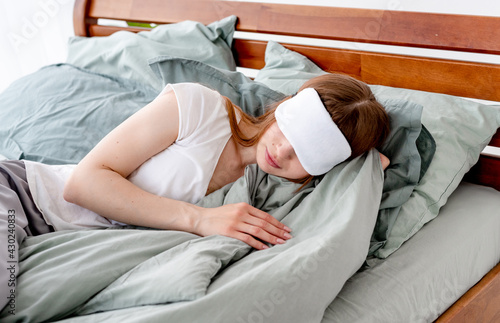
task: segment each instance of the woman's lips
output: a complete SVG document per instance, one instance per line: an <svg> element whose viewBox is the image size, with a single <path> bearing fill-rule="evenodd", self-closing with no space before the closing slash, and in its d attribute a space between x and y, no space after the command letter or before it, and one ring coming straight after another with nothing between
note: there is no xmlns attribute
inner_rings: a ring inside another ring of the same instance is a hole
<svg viewBox="0 0 500 323"><path fill-rule="evenodd" d="M269 153L267 149L266 148L265 157L265 158L269 165L275 168L281 168L277 162Z"/></svg>

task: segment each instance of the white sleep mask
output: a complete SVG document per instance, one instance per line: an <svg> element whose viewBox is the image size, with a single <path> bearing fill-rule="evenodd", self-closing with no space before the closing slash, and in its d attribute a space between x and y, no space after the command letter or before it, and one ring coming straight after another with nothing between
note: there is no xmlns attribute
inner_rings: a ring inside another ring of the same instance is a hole
<svg viewBox="0 0 500 323"><path fill-rule="evenodd" d="M311 88L306 88L290 99L286 100L278 106L275 112L275 117L279 128L290 143L304 169L311 175L315 176L324 174L329 171L333 167L349 158L351 154L351 148L348 142L327 111L315 89Z"/></svg>

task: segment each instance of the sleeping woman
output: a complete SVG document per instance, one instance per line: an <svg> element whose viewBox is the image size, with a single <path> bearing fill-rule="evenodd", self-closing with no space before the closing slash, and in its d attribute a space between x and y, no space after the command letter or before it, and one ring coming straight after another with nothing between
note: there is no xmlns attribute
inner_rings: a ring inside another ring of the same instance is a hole
<svg viewBox="0 0 500 323"><path fill-rule="evenodd" d="M281 244L291 238L291 229L268 214L245 203L231 204L215 208L202 208L194 204L205 196L242 176L247 165L256 163L265 172L299 183L306 183L327 172L337 164L356 157L383 143L389 131L388 116L367 85L348 76L328 74L307 81L295 96L287 98L261 116L255 118L248 115L217 92L196 83L170 84L150 103L129 118L112 131L77 165L54 166L28 161L6 161L0 163L0 221L2 241L12 241L12 249L2 248L0 266L5 267L9 259L17 260L17 251L25 237L59 230L106 227L127 224L160 229L186 231L202 236L223 235L241 240L258 250L268 248L268 244ZM0 284L7 286L9 272L1 271ZM0 307L8 300L2 287ZM389 160L381 155L383 169L388 166Z"/></svg>

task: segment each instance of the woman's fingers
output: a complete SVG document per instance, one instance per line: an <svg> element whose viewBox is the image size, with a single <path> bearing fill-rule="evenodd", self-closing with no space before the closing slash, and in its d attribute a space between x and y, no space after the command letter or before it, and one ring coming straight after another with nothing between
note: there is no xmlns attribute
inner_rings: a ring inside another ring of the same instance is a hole
<svg viewBox="0 0 500 323"><path fill-rule="evenodd" d="M249 205L248 206L250 209L249 213L253 216L260 219L276 228L286 232L291 232L291 229L289 228L285 225L269 214L263 211Z"/></svg>
<svg viewBox="0 0 500 323"><path fill-rule="evenodd" d="M252 236L248 234L246 234L242 232L236 232L232 237L246 243L247 244L253 248L260 250L268 249L269 247L264 243L256 239Z"/></svg>
<svg viewBox="0 0 500 323"><path fill-rule="evenodd" d="M259 226L251 225L252 224L242 223L239 231L246 234L250 235L260 240L261 241L275 245L276 244L282 244L286 242L286 240L290 239L291 235L288 234L288 237L280 237L276 235L272 234L271 234Z"/></svg>
<svg viewBox="0 0 500 323"><path fill-rule="evenodd" d="M251 213L245 218L240 230L271 244L280 244L293 237L289 233L291 230L280 222L270 215L266 213L264 215L260 214L256 216L256 215Z"/></svg>
<svg viewBox="0 0 500 323"><path fill-rule="evenodd" d="M291 231L289 228L267 213L262 211L245 203L246 215L240 217L240 222L234 229L243 234L243 236L238 233L239 239L257 249L265 249L266 245L261 242L273 244L282 244L292 237L289 232Z"/></svg>
<svg viewBox="0 0 500 323"><path fill-rule="evenodd" d="M281 244L292 237L290 234L291 229L267 213L260 210L245 203L227 204L217 208L203 209L203 213L194 224L193 232L205 236L219 234L238 239L259 250L268 248L266 243L273 244Z"/></svg>

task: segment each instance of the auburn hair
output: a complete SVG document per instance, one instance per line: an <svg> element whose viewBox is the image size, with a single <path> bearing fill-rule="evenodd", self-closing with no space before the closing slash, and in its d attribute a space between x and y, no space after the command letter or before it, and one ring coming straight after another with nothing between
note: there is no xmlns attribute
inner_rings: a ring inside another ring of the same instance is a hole
<svg viewBox="0 0 500 323"><path fill-rule="evenodd" d="M299 91L308 88L314 88L318 93L323 103L333 120L350 144L352 152L349 159L359 156L373 148L380 147L385 141L389 133L389 118L384 108L376 99L368 85L349 76L341 74L325 74L309 80L303 84ZM281 101L271 105L264 114L255 117L243 112L241 108L233 104L228 98L224 96L232 134L237 143L247 147L257 144L264 133L276 121L274 113L279 104L293 96L288 96ZM238 124L237 113L241 118L240 122L257 128L257 133L251 137L246 137L242 132ZM312 180L313 176L292 181L305 185Z"/></svg>
<svg viewBox="0 0 500 323"><path fill-rule="evenodd" d="M333 120L350 144L352 152L350 159L359 156L373 148L380 147L385 141L390 131L389 124L389 118L385 109L376 99L368 85L349 76L341 74L327 74L311 79L303 84L299 91L308 88L314 88L318 93L322 101Z"/></svg>

